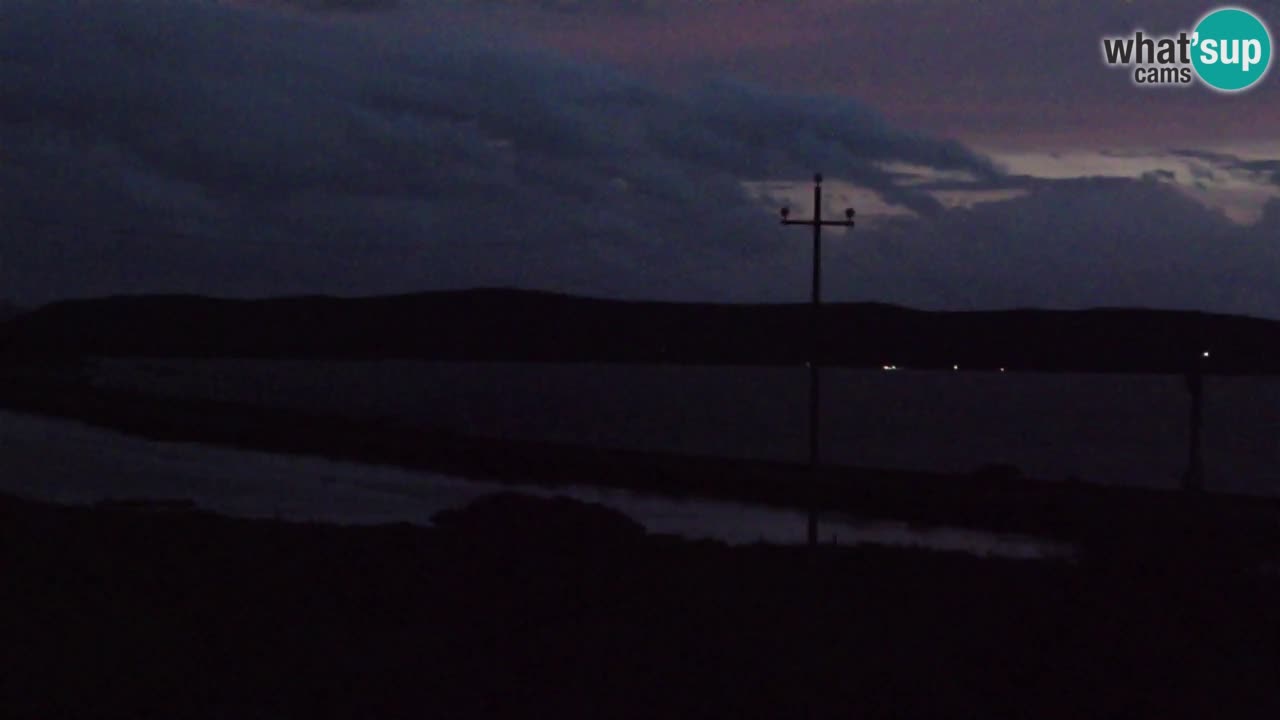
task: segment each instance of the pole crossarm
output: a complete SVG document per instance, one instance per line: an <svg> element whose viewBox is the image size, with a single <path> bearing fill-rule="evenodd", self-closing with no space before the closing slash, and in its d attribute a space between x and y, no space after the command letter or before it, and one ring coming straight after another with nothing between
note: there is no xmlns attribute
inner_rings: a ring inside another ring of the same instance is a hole
<svg viewBox="0 0 1280 720"><path fill-rule="evenodd" d="M782 225L802 225L811 226L815 225L826 226L834 226L851 227L855 226L855 222L851 220L839 221L822 220L818 221L810 220L788 220L782 220Z"/></svg>
<svg viewBox="0 0 1280 720"><path fill-rule="evenodd" d="M814 175L814 218L803 220L795 220L789 218L790 211L789 207L783 207L780 211L782 225L802 225L817 228L829 226L838 227L854 227L856 212L851 208L845 208L845 220L823 220L821 216L821 185L824 177L819 173Z"/></svg>

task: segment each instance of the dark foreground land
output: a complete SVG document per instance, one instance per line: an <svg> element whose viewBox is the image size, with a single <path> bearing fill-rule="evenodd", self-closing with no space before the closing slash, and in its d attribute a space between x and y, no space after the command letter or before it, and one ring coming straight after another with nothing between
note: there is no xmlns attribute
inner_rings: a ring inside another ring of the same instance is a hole
<svg viewBox="0 0 1280 720"><path fill-rule="evenodd" d="M127 506L57 507L0 496L0 716L19 718L102 717L284 718L449 717L1277 717L1280 709L1280 580L1223 555L1197 558L1153 545L1147 555L1097 553L1078 561L1005 561L923 551L824 548L816 558L802 548L732 547L650 536L621 515L573 502L500 495L440 516L436 528L396 526L354 528L229 519L184 509Z"/></svg>

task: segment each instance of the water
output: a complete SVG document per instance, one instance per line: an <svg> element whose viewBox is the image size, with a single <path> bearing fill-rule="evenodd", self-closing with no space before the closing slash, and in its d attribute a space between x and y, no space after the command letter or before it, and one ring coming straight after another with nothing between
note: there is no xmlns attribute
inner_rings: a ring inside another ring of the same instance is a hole
<svg viewBox="0 0 1280 720"><path fill-rule="evenodd" d="M438 511L461 506L485 494L512 487L417 471L181 443L155 442L66 421L0 412L0 491L38 499L69 503L89 503L108 498L190 499L203 508L228 515L356 524L405 522L427 525ZM730 502L674 499L582 486L554 489L521 486L520 491L544 496L565 495L619 509L653 532L741 544L761 541L782 544L805 542L805 517L798 512ZM842 546L863 543L918 547L1018 558L1070 556L1069 547L1025 537L951 528L916 529L890 522L869 523L846 517L822 523L823 539L835 536Z"/></svg>
<svg viewBox="0 0 1280 720"><path fill-rule="evenodd" d="M119 360L101 361L95 375L101 385L335 412L358 417L399 417L479 435L563 441L612 447L801 461L807 453L807 374L803 368L677 367L540 364L466 364L405 361L323 362L236 360ZM1174 488L1185 469L1189 401L1180 376L880 371L833 369L823 371L823 453L831 462L942 472L968 472L987 464L1010 463L1032 477ZM1280 378L1210 378L1206 380L1204 455L1210 489L1257 494L1280 494Z"/></svg>

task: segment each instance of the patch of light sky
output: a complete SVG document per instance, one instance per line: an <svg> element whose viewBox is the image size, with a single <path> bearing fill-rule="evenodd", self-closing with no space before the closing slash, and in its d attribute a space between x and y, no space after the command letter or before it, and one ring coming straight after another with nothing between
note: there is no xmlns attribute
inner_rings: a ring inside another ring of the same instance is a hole
<svg viewBox="0 0 1280 720"><path fill-rule="evenodd" d="M1050 152L981 150L1011 174L1047 179L1063 179L1087 177L1121 177L1136 178L1159 172L1172 173L1160 179L1207 206L1220 210L1235 222L1247 225L1257 221L1267 201L1280 197L1280 186L1260 174L1229 167L1206 159L1181 155L1167 148L1153 149L1126 148L1122 150L1067 150ZM1223 145L1194 148L1209 153L1233 156L1243 161L1272 159L1280 156L1280 143L1255 143L1246 145Z"/></svg>
<svg viewBox="0 0 1280 720"><path fill-rule="evenodd" d="M1189 157L1167 148L1153 149L1028 151L981 148L982 152L1012 175L1050 180L1095 177L1139 178L1150 175L1242 225L1257 222L1267 202L1280 198L1280 185L1264 175L1202 157ZM888 203L874 191L835 179L824 182L824 216L838 217L846 206L855 208L860 219L872 224L882 219L913 214L911 210ZM759 181L743 183L749 193L765 204L788 205L799 217L811 217L812 182ZM930 192L946 208L967 207L1017 198L1027 191L1018 189L949 189ZM934 182L962 183L973 179L964 174L895 163L882 166L899 176L898 184L907 188ZM1198 147L1194 150L1236 158L1244 162L1280 158L1280 142Z"/></svg>
<svg viewBox="0 0 1280 720"><path fill-rule="evenodd" d="M836 179L827 179L823 185L823 217L833 219L840 219L846 206L856 209L858 220L871 225L896 216L913 216L914 212L904 207L888 203L875 191ZM812 217L813 182L792 182L762 181L744 183L747 192L762 203L789 207L798 219ZM929 193L946 208L970 207L983 203L1007 200L1026 194L1022 189L980 190L948 189ZM883 165L884 169L901 174L899 185L910 186L938 180L971 181L971 177L964 173L941 172L925 168L895 163Z"/></svg>

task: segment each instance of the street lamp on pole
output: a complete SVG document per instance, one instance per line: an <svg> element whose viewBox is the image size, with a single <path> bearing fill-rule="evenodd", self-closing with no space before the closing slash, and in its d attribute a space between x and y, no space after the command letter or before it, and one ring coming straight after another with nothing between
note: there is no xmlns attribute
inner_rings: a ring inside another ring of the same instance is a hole
<svg viewBox="0 0 1280 720"><path fill-rule="evenodd" d="M804 225L812 227L813 249L812 290L810 308L809 393L809 460L811 481L807 536L809 545L813 547L817 545L817 519L819 500L819 407L820 401L818 368L821 346L820 306L821 302L821 232L823 227L830 226L853 227L855 212L852 208L845 209L845 220L822 220L822 176L819 172L814 178L813 218L808 220L794 220L789 218L789 208L783 207L780 211L782 225Z"/></svg>

